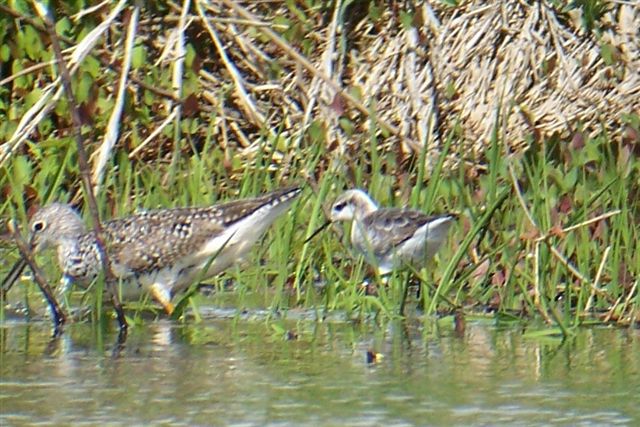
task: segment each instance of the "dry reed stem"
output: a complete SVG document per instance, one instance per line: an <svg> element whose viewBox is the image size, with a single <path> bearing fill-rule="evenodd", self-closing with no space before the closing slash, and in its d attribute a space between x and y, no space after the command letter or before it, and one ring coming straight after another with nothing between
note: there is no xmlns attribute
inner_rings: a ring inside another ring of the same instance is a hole
<svg viewBox="0 0 640 427"><path fill-rule="evenodd" d="M140 12L140 8L136 6L131 14L127 31L124 47L124 54L116 96L115 104L107 126L103 142L97 150L97 158L94 164L93 173L93 190L97 195L101 184L105 167L111 155L111 153L118 139L120 125L125 98L125 92L128 85L128 76L131 66L132 54Z"/></svg>
<svg viewBox="0 0 640 427"><path fill-rule="evenodd" d="M186 53L185 46L185 37L184 33L187 25L188 12L190 4L190 0L183 0L180 17L177 27L174 32L175 36L175 43L169 44L172 48L172 62L173 66L172 81L172 87L175 99L182 99L183 88L184 62ZM179 133L181 117L181 105L177 104L172 108L176 111L175 124L175 130ZM171 111L171 103L167 102L167 111ZM174 143L180 143L178 138Z"/></svg>
<svg viewBox="0 0 640 427"><path fill-rule="evenodd" d="M110 0L103 0L103 1L93 6L88 7L71 16L70 19L76 22L80 20L85 16L92 14L96 12L104 7L108 6L111 2Z"/></svg>
<svg viewBox="0 0 640 427"><path fill-rule="evenodd" d="M9 76L4 79L0 80L0 86L6 85L19 78L38 71L45 69L50 66L56 64L56 60L52 60L39 63L34 65L23 69Z"/></svg>
<svg viewBox="0 0 640 427"><path fill-rule="evenodd" d="M212 40L222 61L230 75L234 83L235 88L235 92L239 100L246 118L254 124L254 126L261 128L267 128L272 138L276 136L268 126L264 116L258 109L245 88L244 80L240 73L228 56L215 29L210 24L201 7L201 1L196 0L196 8L200 17Z"/></svg>
<svg viewBox="0 0 640 427"><path fill-rule="evenodd" d="M619 296L614 303L607 312L605 316L603 321L606 323L610 321L618 307L623 297L624 296Z"/></svg>
<svg viewBox="0 0 640 427"><path fill-rule="evenodd" d="M632 297L636 295L636 293L640 280L636 280L633 285L631 290L626 297L622 311L624 313L626 312L629 305ZM631 324L634 320L634 309L628 315L628 320L624 321L625 324ZM623 323L623 317L622 315L618 321L618 323Z"/></svg>
<svg viewBox="0 0 640 427"><path fill-rule="evenodd" d="M586 304L585 303L584 312L585 314L590 311L593 300L596 293L600 291L598 286L604 270L605 263L608 257L611 248L609 245L605 250L600 263L597 271L596 276L591 287L591 292Z"/></svg>
<svg viewBox="0 0 640 427"><path fill-rule="evenodd" d="M602 214L588 220L582 222L562 229L560 233L565 234L574 230L608 218L621 213L620 209ZM557 234L555 233L548 233L536 239L538 241L546 240L554 234Z"/></svg>
<svg viewBox="0 0 640 427"><path fill-rule="evenodd" d="M158 136L166 126L170 124L177 116L178 112L176 109L173 109L169 115L147 136L136 148L129 153L129 159L133 158Z"/></svg>
<svg viewBox="0 0 640 427"><path fill-rule="evenodd" d="M362 113L367 116L371 115L369 109L361 102L354 97L349 93L341 89L331 78L321 71L316 68L307 58L300 54L294 49L281 37L276 33L267 27L262 26L257 28L290 57L312 74L318 76L327 84ZM227 6L246 19L253 21L259 21L259 19L247 10L230 0L220 0ZM388 123L383 118L378 118L377 123L383 128L395 135L399 135L399 130L394 126Z"/></svg>

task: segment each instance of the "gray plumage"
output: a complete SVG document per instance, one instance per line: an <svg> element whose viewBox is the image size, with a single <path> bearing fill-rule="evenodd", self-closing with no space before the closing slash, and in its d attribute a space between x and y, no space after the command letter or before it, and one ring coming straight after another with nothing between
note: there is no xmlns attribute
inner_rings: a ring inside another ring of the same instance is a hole
<svg viewBox="0 0 640 427"><path fill-rule="evenodd" d="M104 244L113 272L117 279L127 282L123 289L123 298L132 298L140 295L140 291L147 290L169 312L173 311L171 300L175 294L189 286L197 277L208 262L213 258L204 278L215 276L244 257L272 223L287 210L301 191L297 186L280 190L254 198L228 202L209 207L195 208L179 208L155 210L105 222L103 226ZM32 248L37 252L52 246L57 249L58 261L66 280L86 285L96 278L102 268L94 231L87 231L82 218L69 205L54 203L36 211L29 224Z"/></svg>
<svg viewBox="0 0 640 427"><path fill-rule="evenodd" d="M448 231L457 215L453 214L430 216L420 211L408 209L386 208L379 208L366 192L357 189L345 191L334 203L331 212L331 221L353 221L350 238L355 251L364 256L366 260L377 268L380 274L385 274L405 264L410 264L418 269L436 253L446 238Z"/></svg>

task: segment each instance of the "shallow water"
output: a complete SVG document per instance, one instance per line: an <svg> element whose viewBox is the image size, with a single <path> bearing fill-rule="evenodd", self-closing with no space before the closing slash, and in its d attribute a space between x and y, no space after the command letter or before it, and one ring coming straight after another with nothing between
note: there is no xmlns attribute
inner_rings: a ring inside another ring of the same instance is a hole
<svg viewBox="0 0 640 427"><path fill-rule="evenodd" d="M126 342L119 348L114 332L101 332L86 324L69 325L60 339L50 339L49 325L43 322L5 321L0 328L0 425L124 424L227 425L528 425L632 425L640 422L638 399L640 388L640 331L599 328L581 330L576 337L565 342L556 339L536 340L524 338L521 329L501 329L482 321L469 322L462 338L446 325L427 337L419 326L396 323L384 328L336 322L283 321L269 324L263 321L223 319L185 325L163 321L150 321L132 329ZM377 363L368 363L366 353L370 350L384 355ZM283 340L283 330L289 330L294 340Z"/></svg>

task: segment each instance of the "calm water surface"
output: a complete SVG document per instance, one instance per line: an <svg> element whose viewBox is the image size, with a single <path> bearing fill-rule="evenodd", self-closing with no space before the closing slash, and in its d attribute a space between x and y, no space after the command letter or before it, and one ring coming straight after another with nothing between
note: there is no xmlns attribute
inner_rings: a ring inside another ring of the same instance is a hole
<svg viewBox="0 0 640 427"><path fill-rule="evenodd" d="M185 325L163 321L148 321L132 330L124 346L117 347L115 332L99 332L86 324L69 325L61 338L51 341L49 325L43 322L6 321L0 325L0 425L131 424L216 425L260 426L265 425L341 425L360 426L391 425L636 425L640 422L640 330L584 329L571 341L526 339L520 329L501 329L484 322L469 322L462 338L447 326L426 337L419 326L397 323L384 328L356 326L349 323L279 322L274 326L263 321L223 319ZM384 355L379 362L369 364L365 355L370 350ZM284 341L281 328L292 331L298 338Z"/></svg>

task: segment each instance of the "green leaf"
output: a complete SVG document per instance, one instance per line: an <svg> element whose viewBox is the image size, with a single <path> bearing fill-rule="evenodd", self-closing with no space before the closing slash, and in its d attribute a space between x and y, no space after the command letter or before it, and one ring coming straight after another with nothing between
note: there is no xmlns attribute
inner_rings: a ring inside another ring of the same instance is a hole
<svg viewBox="0 0 640 427"><path fill-rule="evenodd" d="M281 135L280 135L276 138L276 142L275 146L278 151L285 152L287 151L289 143L289 139Z"/></svg>
<svg viewBox="0 0 640 427"><path fill-rule="evenodd" d="M108 98L104 96L100 96L97 101L97 107L98 111L104 112L105 111L110 111L113 109L113 105L114 103L113 98Z"/></svg>
<svg viewBox="0 0 640 427"><path fill-rule="evenodd" d="M87 56L82 64L82 70L89 73L94 79L101 77L104 72L101 68L101 64L95 57L91 56Z"/></svg>
<svg viewBox="0 0 640 427"><path fill-rule="evenodd" d="M413 27L413 20L414 18L412 13L402 11L401 13L400 11L400 20L401 24L405 30L407 30Z"/></svg>
<svg viewBox="0 0 640 427"><path fill-rule="evenodd" d="M349 89L349 94L358 100L361 101L363 100L362 88L359 86L355 86Z"/></svg>
<svg viewBox="0 0 640 427"><path fill-rule="evenodd" d="M29 25L24 27L23 46L27 55L30 59L37 60L41 59L42 53L45 51L39 34L32 26Z"/></svg>
<svg viewBox="0 0 640 427"><path fill-rule="evenodd" d="M33 90L25 96L24 102L24 106L25 108L29 108L37 102L42 96L43 91L39 88L36 88Z"/></svg>
<svg viewBox="0 0 640 427"><path fill-rule="evenodd" d="M615 49L612 45L608 43L605 43L600 46L600 55L605 63L605 64L610 66L614 64L615 62Z"/></svg>
<svg viewBox="0 0 640 427"><path fill-rule="evenodd" d="M276 16L273 20L273 28L277 31L281 33L283 33L288 30L291 26L291 21L285 17L283 16Z"/></svg>
<svg viewBox="0 0 640 427"><path fill-rule="evenodd" d="M445 97L449 99L453 99L453 98L456 94L456 88L453 82L451 81L447 83L445 87Z"/></svg>
<svg viewBox="0 0 640 427"><path fill-rule="evenodd" d="M71 37L72 33L71 31L72 27L72 26L71 22L68 17L63 17L63 18L56 22L55 27L57 35L58 33L60 36L67 37Z"/></svg>
<svg viewBox="0 0 640 427"><path fill-rule="evenodd" d="M308 133L313 143L324 143L325 139L325 130L322 122L318 120L314 120L310 125L308 129Z"/></svg>
<svg viewBox="0 0 640 427"><path fill-rule="evenodd" d="M54 130L54 126L51 119L47 118L42 121L38 126L38 132L42 135L49 135Z"/></svg>
<svg viewBox="0 0 640 427"><path fill-rule="evenodd" d="M193 62L196 56L196 54L195 50L191 44L187 44L186 48L185 61L185 65L187 68L191 68L193 64Z"/></svg>
<svg viewBox="0 0 640 427"><path fill-rule="evenodd" d="M30 5L28 1L24 0L11 0L9 3L9 7L19 13L23 15L29 16L33 14L33 10Z"/></svg>
<svg viewBox="0 0 640 427"><path fill-rule="evenodd" d="M84 72L81 76L77 83L76 96L78 102L81 103L86 102L89 98L91 93L91 89L94 81L92 76L88 73Z"/></svg>
<svg viewBox="0 0 640 427"><path fill-rule="evenodd" d="M532 339L549 338L554 338L561 339L563 335L562 334L562 329L555 327L552 328L528 331L521 335L524 338Z"/></svg>
<svg viewBox="0 0 640 427"><path fill-rule="evenodd" d="M369 9L368 13L370 20L374 21L374 22L379 20L382 16L383 12L383 8L381 6L377 6L374 2L370 2Z"/></svg>
<svg viewBox="0 0 640 427"><path fill-rule="evenodd" d="M31 88L32 77L28 74L25 74L15 78L13 85L15 89L27 89ZM24 69L23 64L24 60L15 59L12 64L12 73L16 74Z"/></svg>
<svg viewBox="0 0 640 427"><path fill-rule="evenodd" d="M10 56L10 47L6 44L2 44L4 45L0 46L0 62L6 62L9 60Z"/></svg>
<svg viewBox="0 0 640 427"><path fill-rule="evenodd" d="M283 336L286 331L286 329L280 325L278 324L273 323L272 322L271 327L276 334Z"/></svg>
<svg viewBox="0 0 640 427"><path fill-rule="evenodd" d="M563 190L568 190L572 188L576 185L578 178L578 169L576 168L572 168L564 175L563 184Z"/></svg>
<svg viewBox="0 0 640 427"><path fill-rule="evenodd" d="M0 121L0 140L8 140L10 136L14 133L16 128L17 128L17 122L13 121Z"/></svg>
<svg viewBox="0 0 640 427"><path fill-rule="evenodd" d="M347 118L342 116L339 120L339 124L342 129L348 136L352 136L353 135L355 131L355 127L351 121Z"/></svg>
<svg viewBox="0 0 640 427"><path fill-rule="evenodd" d="M15 184L20 188L27 184L31 182L32 168L31 164L26 156L17 156L14 161L13 165L14 179Z"/></svg>
<svg viewBox="0 0 640 427"><path fill-rule="evenodd" d="M146 63L146 48L142 45L138 45L133 48L132 53L132 62L131 64L133 68L138 68L143 67Z"/></svg>

